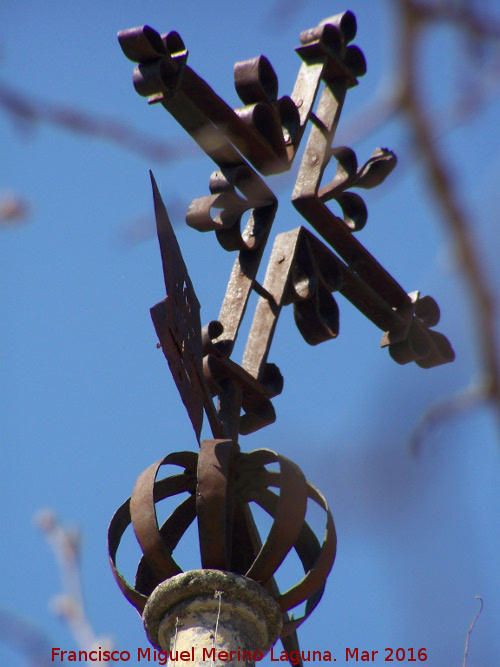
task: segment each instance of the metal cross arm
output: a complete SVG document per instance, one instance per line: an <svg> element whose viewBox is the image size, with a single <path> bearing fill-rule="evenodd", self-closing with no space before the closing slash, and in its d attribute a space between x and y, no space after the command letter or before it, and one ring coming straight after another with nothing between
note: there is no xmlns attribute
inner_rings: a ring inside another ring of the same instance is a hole
<svg viewBox="0 0 500 667"><path fill-rule="evenodd" d="M118 36L124 54L138 64L134 71L133 82L138 93L149 98L149 103L161 103L221 168L242 164L242 155L264 175L282 172L290 168L311 113L320 81L326 77L340 77L346 89L357 84L356 77L365 74L366 66L362 52L356 46L346 46L356 35L356 19L350 11L326 20L315 29L301 33L302 46L296 49L304 62L299 72L292 96L278 99L278 79L269 61L263 56L235 64L235 88L245 107L233 110L187 64L188 52L179 34L174 32L161 35L148 26L121 31Z"/></svg>

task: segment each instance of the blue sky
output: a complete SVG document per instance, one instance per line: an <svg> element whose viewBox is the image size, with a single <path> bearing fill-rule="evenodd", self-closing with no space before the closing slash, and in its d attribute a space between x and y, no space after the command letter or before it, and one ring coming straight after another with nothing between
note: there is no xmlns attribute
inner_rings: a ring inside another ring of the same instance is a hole
<svg viewBox="0 0 500 667"><path fill-rule="evenodd" d="M183 211L193 198L208 194L208 179L214 167L161 106L151 107L132 89L132 65L120 52L116 31L146 23L161 32L177 29L190 52L189 63L229 104L239 105L232 83L232 63L264 53L278 73L281 94L290 94L300 62L294 51L301 31L338 12L351 8L358 20L356 43L365 53L369 73L349 92L336 142L350 142L353 121L390 79L396 56L394 4L383 1L289 3L278 21L269 2L236 3L200 1L81 3L21 1L0 7L1 81L39 102L74 107L100 117L116 118L136 130L174 146L176 159L159 163L112 144L45 124L20 126L0 112L3 153L0 187L26 196L32 209L27 223L0 230L2 329L0 336L3 474L0 496L3 508L2 589L0 606L38 625L55 647L75 648L70 632L48 611L48 601L61 587L51 553L31 521L38 508L52 507L64 522L76 524L83 533L83 578L90 619L98 634L111 635L119 647L133 652L146 644L142 623L115 586L106 557L106 530L113 512L130 494L139 472L170 451L197 448L194 434L156 340L148 309L165 296L158 242L149 234L153 211L148 169L152 167L171 217L206 320L217 318L233 260L209 234L198 234L183 223ZM275 399L277 423L240 441L245 451L269 446L295 461L328 498L339 536L338 555L321 604L298 633L303 650L330 650L342 665L346 647L374 650L426 647L429 667L461 665L466 632L477 609L476 594L484 598L484 609L471 638L469 666L493 667L500 663L499 476L498 434L493 414L484 407L432 430L417 461L408 455L408 439L421 413L435 401L466 386L476 374L478 354L467 288L455 265L447 233L426 188L426 176L411 150L405 123L394 120L359 140L353 146L362 163L377 146L388 146L402 158L396 172L378 189L363 194L370 216L358 238L409 292L417 289L436 298L443 314L438 329L450 338L458 357L453 364L428 371L395 364L379 346L380 332L339 295L340 337L310 349L299 335L290 312L282 313L269 359L278 365L285 379L284 393ZM473 217L474 229L492 285L498 284L498 232L493 221L498 202L500 102L490 102L473 122L448 131L446 117L459 76L460 43L448 29L432 30L423 43L421 66L429 108L445 120L440 143L452 166L460 194ZM304 223L289 203L295 176L268 179L280 202L272 235ZM0 663L14 667L25 664L18 654L0 643ZM196 566L196 554L189 540L177 557L187 568ZM130 543L123 567L131 577L133 547ZM129 242L136 232L143 240Z"/></svg>

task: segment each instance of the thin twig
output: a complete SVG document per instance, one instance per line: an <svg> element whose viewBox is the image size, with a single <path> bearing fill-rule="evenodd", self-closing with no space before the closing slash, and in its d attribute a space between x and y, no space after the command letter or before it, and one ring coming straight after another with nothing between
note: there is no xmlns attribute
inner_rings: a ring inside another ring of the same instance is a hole
<svg viewBox="0 0 500 667"><path fill-rule="evenodd" d="M467 634L464 654L463 667L466 667L467 658L469 646L469 641L471 633L480 614L481 614L483 607L483 599L479 596L475 596L475 600L476 599L480 600L480 607L473 620Z"/></svg>
<svg viewBox="0 0 500 667"><path fill-rule="evenodd" d="M196 148L189 148L184 140L174 143L168 143L141 133L130 126L116 119L82 111L76 108L36 101L25 94L0 81L0 108L11 115L15 121L30 125L45 123L113 143L127 150L140 155L148 159L160 162L177 161L188 158L195 154Z"/></svg>
<svg viewBox="0 0 500 667"><path fill-rule="evenodd" d="M0 224L2 227L13 226L25 221L29 214L30 207L26 200L14 192L5 192L0 194Z"/></svg>
<svg viewBox="0 0 500 667"><path fill-rule="evenodd" d="M432 405L420 418L409 440L409 450L412 455L418 456L421 452L423 442L431 430L444 421L448 421L457 416L476 407L484 401L484 390L480 387L475 385L469 387L464 391L458 393Z"/></svg>
<svg viewBox="0 0 500 667"><path fill-rule="evenodd" d="M264 25L266 29L271 30L278 28L282 29L284 25L288 25L303 8L305 4L305 0L276 0L271 6L269 12L265 16Z"/></svg>
<svg viewBox="0 0 500 667"><path fill-rule="evenodd" d="M98 637L94 632L88 619L84 603L79 563L79 536L75 531L71 531L61 526L53 512L49 510L44 510L37 513L34 521L42 531L57 560L63 584L63 594L55 597L53 601L55 612L66 622L72 633L75 640L81 649L86 651L94 649L98 646L106 650L112 650L112 641L107 637ZM103 663L98 661L98 665Z"/></svg>
<svg viewBox="0 0 500 667"><path fill-rule="evenodd" d="M496 40L500 39L500 22L491 16L482 15L477 11L469 7L459 7L455 4L451 2L440 2L436 3L418 2L413 1L414 9L419 15L420 19L434 23L439 22L445 22L454 24L461 29L465 29L476 36L486 39L491 39Z"/></svg>

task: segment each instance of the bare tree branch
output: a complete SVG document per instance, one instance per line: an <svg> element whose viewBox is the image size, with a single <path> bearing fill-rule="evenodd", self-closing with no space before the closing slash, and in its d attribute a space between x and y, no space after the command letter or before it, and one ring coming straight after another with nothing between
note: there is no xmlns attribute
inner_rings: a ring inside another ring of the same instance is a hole
<svg viewBox="0 0 500 667"><path fill-rule="evenodd" d="M475 596L480 602L480 607L473 620L467 634L465 647L464 654L463 667L466 667L467 658L469 646L469 642L470 636L477 620L482 611L483 607L483 599L479 596Z"/></svg>
<svg viewBox="0 0 500 667"><path fill-rule="evenodd" d="M177 161L188 158L195 154L195 149L190 150L184 139L177 143L168 143L145 135L126 124L113 118L101 117L69 107L34 101L27 96L4 83L0 82L0 108L9 113L15 122L24 124L33 125L37 123L45 123L57 126L68 130L111 142L127 150L152 160L160 162Z"/></svg>
<svg viewBox="0 0 500 667"><path fill-rule="evenodd" d="M175 143L168 143L148 136L113 118L101 117L69 107L35 101L24 94L0 81L0 108L9 115L17 126L23 129L32 128L41 122L76 133L107 141L149 160L160 162L179 161L196 155L197 147L183 139ZM10 193L6 193L0 197L0 227L12 226L26 219L31 208L24 197Z"/></svg>
<svg viewBox="0 0 500 667"><path fill-rule="evenodd" d="M83 650L90 651L100 647L104 650L112 650L112 640L108 637L98 637L94 632L88 619L83 598L80 570L80 537L77 531L64 528L59 524L54 513L49 510L44 510L37 513L34 521L44 534L49 545L52 549L57 561L61 575L64 593L55 597L52 602L53 609L67 624L78 646ZM100 660L96 665L105 665Z"/></svg>
<svg viewBox="0 0 500 667"><path fill-rule="evenodd" d="M17 225L28 217L30 209L29 205L25 199L13 192L5 192L0 194L0 225L4 227Z"/></svg>
<svg viewBox="0 0 500 667"><path fill-rule="evenodd" d="M500 22L490 16L482 16L475 10L467 6L459 6L453 2L437 2L433 3L425 2L416 2L412 0L413 11L418 14L419 21L428 21L433 23L440 22L445 22L452 23L474 35L483 39L491 39L496 40L500 39Z"/></svg>
<svg viewBox="0 0 500 667"><path fill-rule="evenodd" d="M267 28L274 30L278 27L290 22L301 10L305 4L305 0L276 0L271 6L265 21Z"/></svg>
<svg viewBox="0 0 500 667"><path fill-rule="evenodd" d="M417 456L421 453L422 445L425 438L429 435L430 431L443 422L448 421L471 410L484 402L485 398L481 387L475 386L471 386L464 391L446 398L442 401L435 403L422 415L409 439L409 450L412 455Z"/></svg>
<svg viewBox="0 0 500 667"><path fill-rule="evenodd" d="M48 667L53 664L49 656L51 656L51 646L48 640L40 630L25 620L17 617L5 610L0 609L0 640L25 655L29 663L33 667Z"/></svg>
<svg viewBox="0 0 500 667"><path fill-rule="evenodd" d="M500 363L497 346L498 336L495 320L496 316L495 299L484 271L482 262L469 226L469 216L465 213L466 207L459 197L453 181L450 168L440 151L432 128L418 93L417 51L419 32L421 25L420 5L412 0L398 0L402 16L400 35L400 54L402 91L401 104L411 127L415 143L421 155L427 172L429 188L442 212L442 217L447 226L454 246L458 264L465 276L470 293L477 333L481 373L480 394L493 405L500 423Z"/></svg>

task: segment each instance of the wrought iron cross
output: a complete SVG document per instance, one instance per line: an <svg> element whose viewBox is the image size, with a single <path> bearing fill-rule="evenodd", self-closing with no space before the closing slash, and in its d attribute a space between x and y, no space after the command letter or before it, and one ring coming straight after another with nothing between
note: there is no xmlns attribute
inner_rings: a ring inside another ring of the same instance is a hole
<svg viewBox="0 0 500 667"><path fill-rule="evenodd" d="M338 291L384 332L381 344L399 364L414 362L425 369L454 360L454 353L446 337L432 329L439 321L439 307L431 297L406 292L355 237L367 220L367 206L353 188L371 188L381 184L396 165L396 156L388 149L377 149L361 167L350 147L332 147L346 93L367 70L361 49L350 44L356 33L356 20L351 11L329 18L301 34L298 52L302 62L292 95L278 98L278 80L270 62L263 56L235 64L235 88L244 106L233 111L187 64L188 53L178 32L161 35L147 26L121 32L118 38L125 55L137 64L133 73L136 92L165 107L219 167L209 178L210 194L193 200L185 217L188 225L202 232L213 231L224 250L238 252L218 319L201 328L199 304L164 205L153 177L154 203L167 297L150 310L161 346L199 441L205 410L214 438L201 442L199 454L187 452L172 453L151 466L139 478L131 498L118 509L109 529L110 558L115 577L126 597L142 613L154 588L182 571L171 555L189 524L197 518L202 567L229 571L257 580L276 601L283 613L282 643L289 650L298 646L295 630L317 605L336 554L335 524L325 499L304 477L299 468L283 456L269 450L241 453L237 438L272 423L276 417L271 399L282 391L283 379L277 366L267 361L281 307L292 304L296 325L307 343L315 345L338 336L339 310L332 293ZM310 130L292 197L293 205L323 240L304 227L276 235L263 284L256 278L279 202L262 177L290 170L308 125ZM122 534L131 522L143 552L134 588L116 570L115 557ZM291 549L295 548L306 573L300 583L281 595L273 575ZM230 358L252 290L259 296L241 365ZM308 497L326 512L326 533L321 545L304 519ZM155 512L155 502L186 491L190 494L159 529ZM272 527L263 545L248 507L255 502L273 517ZM167 464L184 467L184 473L155 482L160 467ZM306 600L305 614L298 619L289 619L287 611ZM337 171L332 181L323 185L324 170L333 159ZM335 199L344 217L336 216L327 205ZM266 469L269 463L279 463L280 473ZM240 221L247 211L250 217L242 230ZM278 496L269 487L280 487Z"/></svg>
<svg viewBox="0 0 500 667"><path fill-rule="evenodd" d="M275 420L271 398L282 390L282 378L276 366L266 362L281 306L293 303L295 322L307 343L314 345L338 336L339 308L331 292L338 291L384 332L382 343L398 363L415 362L424 369L453 360L454 354L446 338L431 329L439 321L439 309L433 298L407 293L356 238L355 233L362 229L367 219L366 205L351 189L378 186L396 166L396 155L387 149L376 149L367 162L359 166L353 149L332 146L346 93L366 71L364 56L357 46L349 45L356 33L356 19L350 11L324 20L316 28L302 32L297 52L303 61L291 96L278 97L278 79L269 61L263 56L235 64L235 88L244 106L233 111L187 64L188 53L178 32L161 35L147 26L119 33L119 42L126 56L138 64L133 73L136 92L165 107L219 167L209 180L210 195L194 199L185 217L188 225L202 232L214 231L224 250L238 252L218 320L210 323L201 333L198 303L154 179L152 187L168 298L151 309L152 317L162 347L199 440L204 407L215 437L247 434ZM279 202L257 171L265 176L290 170L308 123L311 127L291 202L328 245L303 227L276 236L263 285L258 284L257 273ZM229 359L252 289L260 295L241 365ZM332 159L338 165L332 182L322 185L324 170ZM335 199L343 213L343 219L335 215L326 204ZM244 229L239 225L246 210L252 212ZM220 396L218 414L214 410L211 397ZM316 112L312 109L323 84Z"/></svg>

